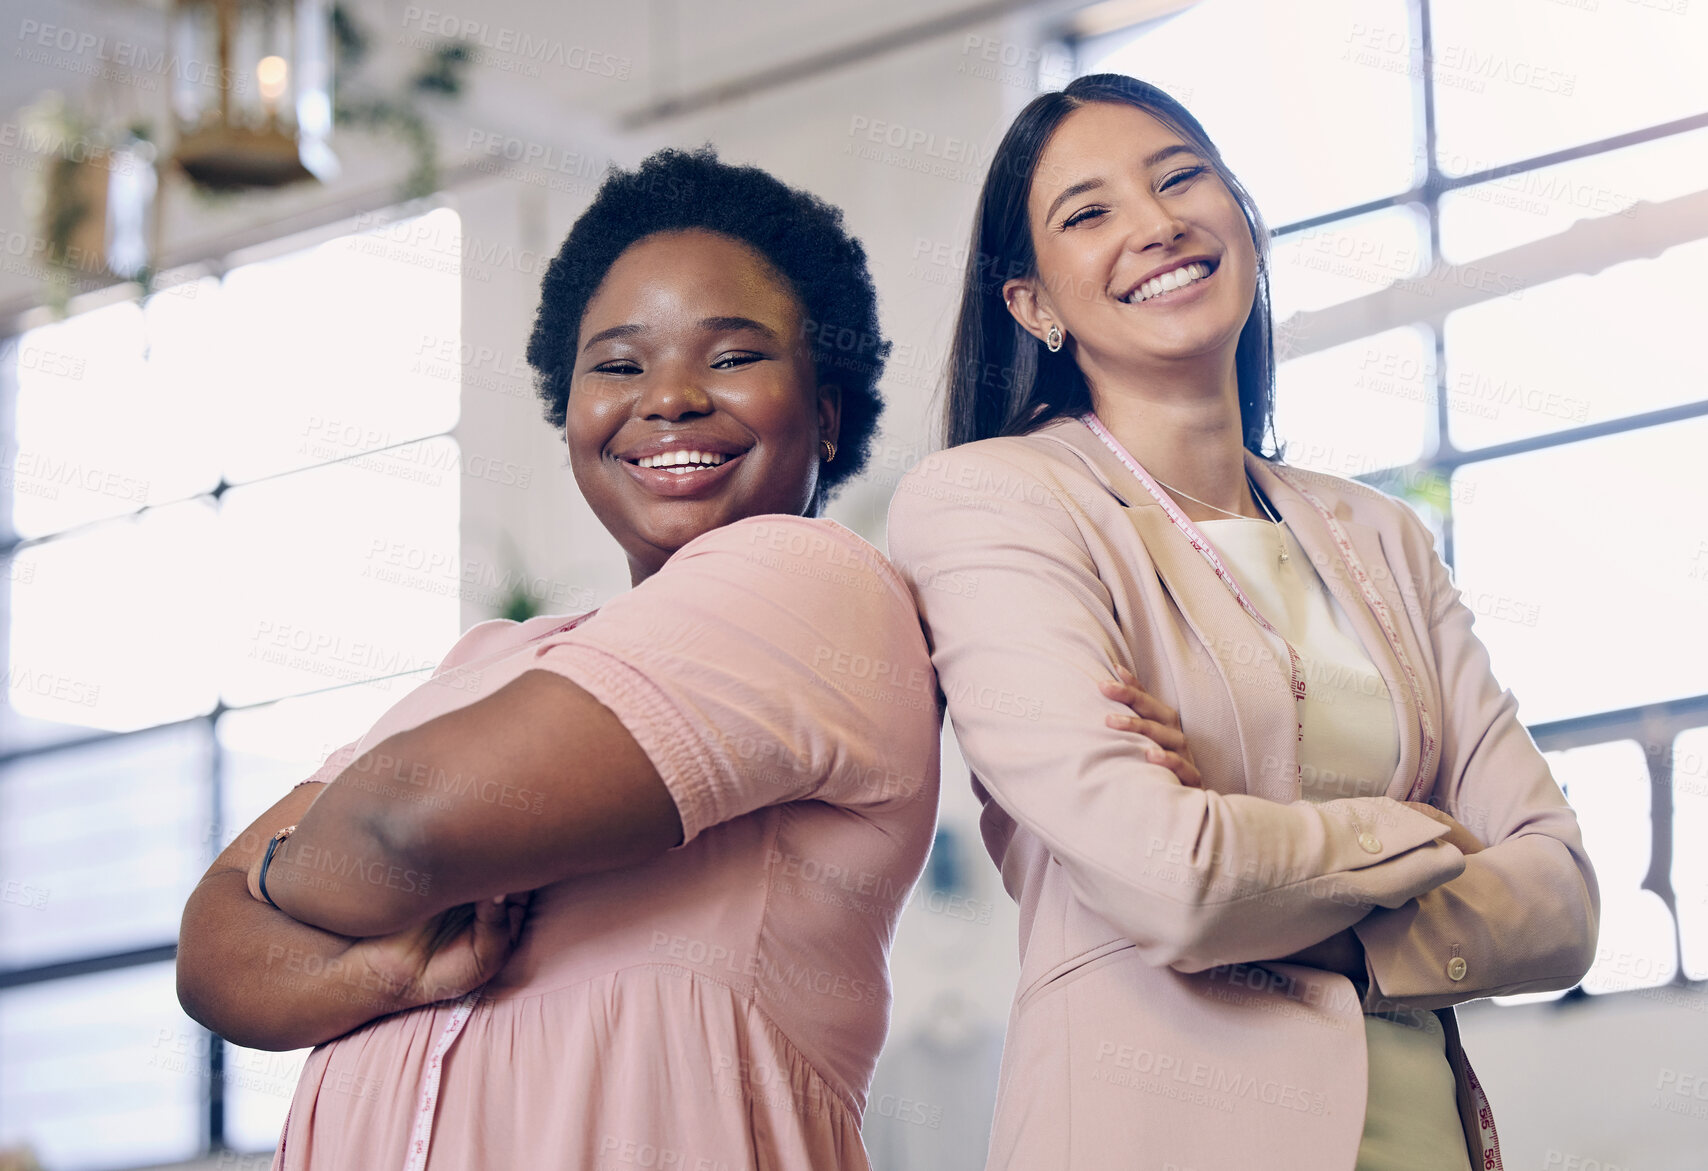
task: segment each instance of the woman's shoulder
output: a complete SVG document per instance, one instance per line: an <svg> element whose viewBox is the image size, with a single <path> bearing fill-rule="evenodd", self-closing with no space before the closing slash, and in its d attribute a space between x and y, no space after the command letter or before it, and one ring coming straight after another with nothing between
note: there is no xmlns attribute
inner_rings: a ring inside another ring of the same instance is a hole
<svg viewBox="0 0 1708 1171"><path fill-rule="evenodd" d="M1316 498L1334 514L1379 528L1425 528L1415 510L1403 499L1362 481L1330 473L1288 464L1281 460L1260 461L1291 486Z"/></svg>
<svg viewBox="0 0 1708 1171"><path fill-rule="evenodd" d="M847 526L829 518L779 514L764 514L746 517L701 534L680 548L668 561L666 568L677 568L709 553L736 553L765 565L764 553L783 554L812 563L861 568L878 575L895 574L882 552Z"/></svg>
<svg viewBox="0 0 1708 1171"><path fill-rule="evenodd" d="M762 514L742 518L701 534L680 548L670 561L685 559L709 549L772 547L791 547L803 554L829 556L835 552L847 556L872 557L882 562L882 554L850 528L830 518L782 514Z"/></svg>
<svg viewBox="0 0 1708 1171"><path fill-rule="evenodd" d="M1062 468L1071 472L1090 474L1090 470L1076 453L1076 441L1089 433L1077 419L1065 417L1054 420L1030 433L987 438L942 449L925 457L909 471L908 476L917 479L952 470L965 478L983 471L1006 469L1046 477L1059 475Z"/></svg>
<svg viewBox="0 0 1708 1171"><path fill-rule="evenodd" d="M814 598L826 606L840 606L870 622L876 609L899 606L912 616L912 600L898 571L882 551L848 527L830 518L766 513L744 518L705 532L683 546L669 559L659 576L712 575L767 599L810 604Z"/></svg>
<svg viewBox="0 0 1708 1171"><path fill-rule="evenodd" d="M435 672L435 676L452 669L461 668L508 653L549 634L568 628L590 616L591 612L579 614L542 614L520 621L504 618L495 618L482 621L469 628L452 647Z"/></svg>
<svg viewBox="0 0 1708 1171"><path fill-rule="evenodd" d="M890 505L890 540L892 552L905 561L897 546L898 536L908 545L908 556L935 544L944 526L962 524L981 514L998 514L1067 531L1078 523L1090 523L1100 503L1112 499L1108 480L1082 442L1091 433L1076 419L1065 417L1024 435L993 437L940 450L920 460L898 483Z"/></svg>
<svg viewBox="0 0 1708 1171"><path fill-rule="evenodd" d="M1295 490L1314 498L1336 518L1365 526L1379 534L1389 557L1399 556L1414 570L1420 572L1433 566L1439 557L1434 534L1415 509L1401 497L1385 492L1367 483L1330 473L1298 467L1273 460L1262 460L1263 464Z"/></svg>

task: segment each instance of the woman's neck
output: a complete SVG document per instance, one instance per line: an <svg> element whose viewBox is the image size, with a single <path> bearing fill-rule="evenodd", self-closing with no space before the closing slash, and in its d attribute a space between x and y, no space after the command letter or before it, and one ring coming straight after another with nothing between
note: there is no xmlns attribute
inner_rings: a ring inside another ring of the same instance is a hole
<svg viewBox="0 0 1708 1171"><path fill-rule="evenodd" d="M1243 435L1236 382L1231 381L1219 393L1157 396L1139 392L1092 393L1095 409L1101 422L1153 478L1159 481L1192 521L1225 519L1229 513L1260 519L1265 516L1252 496L1246 474Z"/></svg>

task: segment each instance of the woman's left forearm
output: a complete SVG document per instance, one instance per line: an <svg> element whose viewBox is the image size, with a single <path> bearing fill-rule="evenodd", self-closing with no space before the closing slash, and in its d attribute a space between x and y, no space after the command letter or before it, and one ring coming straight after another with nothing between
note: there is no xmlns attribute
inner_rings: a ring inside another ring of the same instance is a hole
<svg viewBox="0 0 1708 1171"><path fill-rule="evenodd" d="M1279 962L1293 963L1339 973L1361 984L1369 982L1364 951L1353 928L1348 927L1317 943L1280 958Z"/></svg>
<svg viewBox="0 0 1708 1171"><path fill-rule="evenodd" d="M1593 960L1597 925L1596 893L1562 841L1542 834L1525 834L1505 840L1469 857L1462 875L1394 909L1377 909L1353 927L1365 951L1373 978L1370 998L1436 1009L1488 996L1563 989L1576 983Z"/></svg>
<svg viewBox="0 0 1708 1171"><path fill-rule="evenodd" d="M673 798L651 762L617 717L581 687L553 671L534 669L476 701L386 739L336 777L305 815L269 873L268 892L285 912L305 923L350 936L385 935L412 926L447 908L646 861L682 842L684 829Z"/></svg>
<svg viewBox="0 0 1708 1171"><path fill-rule="evenodd" d="M408 732L396 734L349 766L326 786L273 856L266 873L266 893L280 909L302 923L347 936L382 936L422 922L453 904L436 897L432 874L412 852L404 832L409 800L416 796L406 780L411 770L432 764L419 758Z"/></svg>

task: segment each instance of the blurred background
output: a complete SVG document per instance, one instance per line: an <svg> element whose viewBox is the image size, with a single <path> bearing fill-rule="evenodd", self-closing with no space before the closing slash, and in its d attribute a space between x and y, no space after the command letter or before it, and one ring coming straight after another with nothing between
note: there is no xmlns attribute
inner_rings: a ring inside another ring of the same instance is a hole
<svg viewBox="0 0 1708 1171"><path fill-rule="evenodd" d="M0 13L0 600L0 1168L266 1167L304 1058L228 1046L182 1015L173 990L174 939L186 894L224 843L424 677L463 630L486 617L580 612L627 588L622 555L580 502L558 436L542 421L522 355L544 267L609 166L704 141L839 204L869 252L894 353L883 384L889 406L870 471L830 511L879 545L895 480L928 452L973 206L992 148L1022 104L1078 74L1114 69L1160 84L1199 116L1274 228L1273 284L1281 350L1277 423L1291 462L1366 480L1409 500L1435 530L1506 685L1580 815L1603 888L1600 958L1580 989L1463 1008L1466 1045L1494 1103L1508 1169L1659 1170L1708 1167L1708 355L1708 6L1697 0L1108 0L1093 5L1012 0L635 0L629 4L489 0L4 0ZM894 951L895 1015L865 1121L878 1171L980 1169L1017 948L1015 912L980 844L964 767L946 735L941 832Z"/></svg>

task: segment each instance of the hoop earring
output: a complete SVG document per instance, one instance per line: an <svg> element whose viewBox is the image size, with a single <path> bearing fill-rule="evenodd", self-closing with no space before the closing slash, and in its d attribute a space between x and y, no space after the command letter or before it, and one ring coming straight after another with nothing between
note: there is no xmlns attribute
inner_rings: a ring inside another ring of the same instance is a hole
<svg viewBox="0 0 1708 1171"><path fill-rule="evenodd" d="M1063 334L1058 325L1052 323L1046 336L1045 343L1048 350L1052 353L1059 352L1063 345L1064 339Z"/></svg>
<svg viewBox="0 0 1708 1171"><path fill-rule="evenodd" d="M828 463L834 460L836 452L836 445L832 442L828 440L821 440L821 445L824 452L824 462Z"/></svg>

